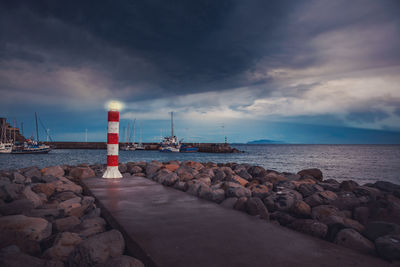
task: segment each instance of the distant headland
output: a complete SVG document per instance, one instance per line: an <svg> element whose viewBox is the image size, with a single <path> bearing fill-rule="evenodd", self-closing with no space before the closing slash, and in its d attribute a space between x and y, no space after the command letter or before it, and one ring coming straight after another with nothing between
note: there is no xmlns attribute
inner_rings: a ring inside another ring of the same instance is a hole
<svg viewBox="0 0 400 267"><path fill-rule="evenodd" d="M285 144L285 142L277 140L259 139L261 140L255 140L247 142L247 144Z"/></svg>

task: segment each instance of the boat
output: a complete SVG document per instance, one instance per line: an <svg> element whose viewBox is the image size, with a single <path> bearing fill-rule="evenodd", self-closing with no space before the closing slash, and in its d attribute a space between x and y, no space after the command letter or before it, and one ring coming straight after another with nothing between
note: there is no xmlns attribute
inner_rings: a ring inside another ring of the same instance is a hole
<svg viewBox="0 0 400 267"><path fill-rule="evenodd" d="M50 146L43 144L42 145L39 141L39 134L38 130L37 115L35 111L36 130L37 138L36 142L35 140L27 139L22 146L14 146L11 152L11 154L46 154L50 152L51 150Z"/></svg>
<svg viewBox="0 0 400 267"><path fill-rule="evenodd" d="M4 120L4 122L1 126L0 141L0 153L11 153L13 146L13 142L12 142L9 140L7 140L6 128L6 124Z"/></svg>
<svg viewBox="0 0 400 267"><path fill-rule="evenodd" d="M194 152L198 152L199 148L198 147L194 147L190 145L188 145L182 144L180 148L180 152L184 152L188 153L189 152L193 153Z"/></svg>
<svg viewBox="0 0 400 267"><path fill-rule="evenodd" d="M145 150L145 148L142 142L142 127L140 123L140 130L139 128L140 132L139 143L137 144L135 144L135 149L138 150Z"/></svg>
<svg viewBox="0 0 400 267"><path fill-rule="evenodd" d="M126 145L126 146L123 147L122 150L129 151L134 151L136 150L138 145L135 142L135 131L136 119L134 119L133 126L133 141L134 142L130 143L129 126L129 123L128 126L128 134L127 132L128 137L128 141Z"/></svg>
<svg viewBox="0 0 400 267"><path fill-rule="evenodd" d="M174 134L173 111L172 113L171 111L171 136L168 136L164 137L164 138L160 144L159 152L180 152L181 145L178 139Z"/></svg>

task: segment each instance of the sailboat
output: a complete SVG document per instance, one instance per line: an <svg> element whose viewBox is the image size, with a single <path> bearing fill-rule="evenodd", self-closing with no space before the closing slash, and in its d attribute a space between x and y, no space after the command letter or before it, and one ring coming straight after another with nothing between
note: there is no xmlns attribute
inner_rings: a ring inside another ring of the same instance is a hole
<svg viewBox="0 0 400 267"><path fill-rule="evenodd" d="M37 115L35 111L36 132L37 137L36 140L37 141L28 139L24 142L23 146L15 146L11 152L13 154L45 154L50 152L51 151L50 146L42 144L40 144L39 139L38 125L37 120Z"/></svg>
<svg viewBox="0 0 400 267"><path fill-rule="evenodd" d="M136 119L134 119L132 130L133 130L133 139L131 145L130 142L129 125L128 123L128 140L127 145L122 149L128 151L132 151L136 150L138 146L135 142L135 133Z"/></svg>
<svg viewBox="0 0 400 267"><path fill-rule="evenodd" d="M136 150L145 150L145 148L142 142L142 124L140 124L140 130L139 128L140 133L139 142L136 147Z"/></svg>
<svg viewBox="0 0 400 267"><path fill-rule="evenodd" d="M180 149L181 145L174 133L173 113L174 112L171 112L171 136L168 136L164 137L164 138L160 144L159 152L180 152Z"/></svg>
<svg viewBox="0 0 400 267"><path fill-rule="evenodd" d="M4 123L1 125L0 142L0 153L11 153L13 145L13 143L8 140L7 141L6 128L6 124L4 119Z"/></svg>

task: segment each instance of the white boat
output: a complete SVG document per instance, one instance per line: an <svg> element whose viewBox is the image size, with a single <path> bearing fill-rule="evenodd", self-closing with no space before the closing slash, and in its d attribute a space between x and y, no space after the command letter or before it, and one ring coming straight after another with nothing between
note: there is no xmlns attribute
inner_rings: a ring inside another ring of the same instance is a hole
<svg viewBox="0 0 400 267"><path fill-rule="evenodd" d="M6 143L0 142L0 153L11 153L13 146L13 144L11 143Z"/></svg>
<svg viewBox="0 0 400 267"><path fill-rule="evenodd" d="M180 149L181 145L178 139L174 134L173 111L172 113L171 111L171 136L164 137L164 138L160 144L159 152L180 152Z"/></svg>

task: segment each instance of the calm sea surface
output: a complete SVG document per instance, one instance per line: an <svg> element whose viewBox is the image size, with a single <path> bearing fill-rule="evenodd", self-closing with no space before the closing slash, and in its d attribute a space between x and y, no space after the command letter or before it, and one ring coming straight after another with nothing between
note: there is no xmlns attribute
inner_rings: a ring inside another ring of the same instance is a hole
<svg viewBox="0 0 400 267"><path fill-rule="evenodd" d="M352 179L360 183L365 183L380 180L385 180L400 184L400 145L235 145L236 148L246 153L228 154L196 153L161 153L157 151L120 151L120 162L157 160L161 161L178 160L182 161L187 160L222 163L229 162L248 163L283 172L297 172L302 169L314 167L322 170L325 178L332 178L340 180ZM73 165L81 163L106 163L106 150L52 150L49 154L41 155L22 155L0 154L0 169L14 169L36 165L41 167L66 164Z"/></svg>

